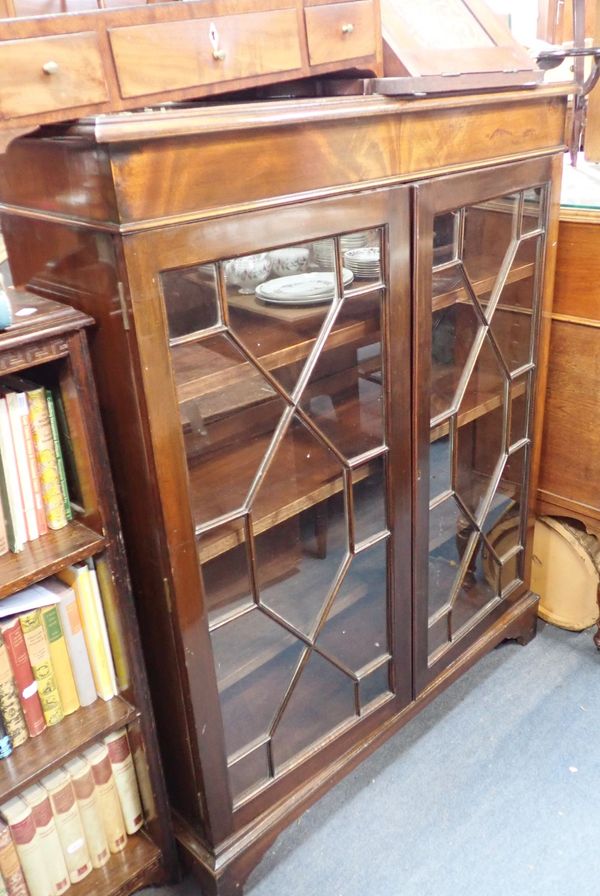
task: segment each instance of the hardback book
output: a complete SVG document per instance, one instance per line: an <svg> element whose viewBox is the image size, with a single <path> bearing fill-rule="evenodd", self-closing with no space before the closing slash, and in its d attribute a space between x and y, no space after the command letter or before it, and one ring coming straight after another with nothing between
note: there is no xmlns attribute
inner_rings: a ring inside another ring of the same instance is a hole
<svg viewBox="0 0 600 896"><path fill-rule="evenodd" d="M86 759L80 755L65 763L64 769L70 776L75 793L89 851L93 867L98 868L103 866L110 857L110 853L104 827L100 804L91 768Z"/></svg>
<svg viewBox="0 0 600 896"><path fill-rule="evenodd" d="M61 444L59 436L57 420L53 394L50 390L46 389L45 392L48 409L50 425L53 438L59 476L61 491L63 498L65 512L67 520L72 520L73 516L70 501Z"/></svg>
<svg viewBox="0 0 600 896"><path fill-rule="evenodd" d="M120 851L126 846L127 836L120 801L113 773L107 748L103 743L98 743L84 750L83 755L91 767L102 816L103 824L109 848L112 854Z"/></svg>
<svg viewBox="0 0 600 896"><path fill-rule="evenodd" d="M120 800L126 830L128 834L133 834L143 826L144 818L136 774L126 729L124 728L105 736L104 743L107 748L114 778Z"/></svg>
<svg viewBox="0 0 600 896"><path fill-rule="evenodd" d="M38 735L45 729L46 725L38 691L38 684L34 677L19 619L15 617L2 622L0 626L9 657L23 712L29 733L31 737Z"/></svg>
<svg viewBox="0 0 600 896"><path fill-rule="evenodd" d="M29 896L26 883L16 849L8 825L0 820L0 872L5 883L8 894L8 896Z"/></svg>
<svg viewBox="0 0 600 896"><path fill-rule="evenodd" d="M40 779L41 783L48 793L50 800L66 864L71 882L76 883L84 879L92 871L92 865L86 841L82 822L70 777L64 770L60 769Z"/></svg>
<svg viewBox="0 0 600 896"><path fill-rule="evenodd" d="M70 881L48 794L44 787L38 784L34 784L24 790L21 796L31 810L38 835L41 841L41 846L48 879L52 886L54 896L61 896L70 886Z"/></svg>
<svg viewBox="0 0 600 896"><path fill-rule="evenodd" d="M54 605L41 609L41 616L50 653L50 657L64 715L68 715L77 710L80 705L70 660L57 606Z"/></svg>
<svg viewBox="0 0 600 896"><path fill-rule="evenodd" d="M21 425L27 461L27 465L32 488L38 535L45 535L48 530L41 489L41 484L29 414L28 402L25 394L18 392L11 392L6 394L9 408L9 414L13 415L13 410Z"/></svg>
<svg viewBox="0 0 600 896"><path fill-rule="evenodd" d="M0 557L10 550L9 545L7 529L3 507L0 498Z"/></svg>
<svg viewBox="0 0 600 896"><path fill-rule="evenodd" d="M68 522L66 512L49 412L45 389L40 387L27 391L30 419L41 484L42 494L48 527L55 530L64 527Z"/></svg>
<svg viewBox="0 0 600 896"><path fill-rule="evenodd" d="M62 395L59 388L54 388L52 393L62 455L66 476L69 497L77 503L83 505L81 490L72 438Z"/></svg>
<svg viewBox="0 0 600 896"><path fill-rule="evenodd" d="M30 896L55 896L48 876L41 839L37 832L31 809L21 797L14 797L0 806L0 813L8 824Z"/></svg>
<svg viewBox="0 0 600 896"><path fill-rule="evenodd" d="M63 720L64 715L51 661L49 647L41 620L41 610L38 608L20 615L19 619L34 676L38 684L38 691L46 723L49 727Z"/></svg>
<svg viewBox="0 0 600 896"><path fill-rule="evenodd" d="M0 896L8 896L8 891L7 886L0 872Z"/></svg>
<svg viewBox="0 0 600 896"><path fill-rule="evenodd" d="M99 615L99 610L87 567L84 563L68 567L56 573L58 578L72 587L75 592L89 658L97 694L104 700L110 699L115 695L110 670L112 659L106 652Z"/></svg>
<svg viewBox="0 0 600 896"><path fill-rule="evenodd" d="M0 451L0 555L14 549L14 532L6 482L1 450Z"/></svg>
<svg viewBox="0 0 600 896"><path fill-rule="evenodd" d="M22 414L19 402L19 394L14 392L7 392L5 396L10 424L22 502L25 517L27 540L35 540L39 535L33 487L22 421Z"/></svg>
<svg viewBox="0 0 600 896"><path fill-rule="evenodd" d="M97 694L89 658L75 591L72 587L52 576L44 581L39 586L48 590L53 596L56 602L77 691L78 699L81 706L87 706L93 703L97 698Z"/></svg>
<svg viewBox="0 0 600 896"><path fill-rule="evenodd" d="M0 452L3 468L2 487L6 494L6 503L8 507L8 516L10 520L13 534L10 546L13 552L18 552L22 550L27 539L27 530L21 494L17 464L12 437L7 403L5 397L0 397Z"/></svg>
<svg viewBox="0 0 600 896"><path fill-rule="evenodd" d="M114 663L112 654L103 602L98 578L93 559L89 558L86 562L88 569L91 586L99 624L104 652L106 657L112 692L114 696L118 695L118 689Z"/></svg>
<svg viewBox="0 0 600 896"><path fill-rule="evenodd" d="M20 701L17 687L10 663L8 652L2 633L0 631L0 712L5 723L6 729L12 740L13 747L18 747L28 739L29 735Z"/></svg>

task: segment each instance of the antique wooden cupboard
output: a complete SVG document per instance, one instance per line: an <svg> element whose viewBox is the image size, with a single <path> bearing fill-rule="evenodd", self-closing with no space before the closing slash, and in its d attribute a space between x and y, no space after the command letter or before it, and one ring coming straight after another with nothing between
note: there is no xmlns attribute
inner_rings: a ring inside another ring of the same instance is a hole
<svg viewBox="0 0 600 896"><path fill-rule="evenodd" d="M535 633L536 599L529 591L530 511L538 464L536 397L543 391L547 319L566 100L564 87L406 102L373 96L242 104L99 118L11 144L2 171L3 227L15 281L78 306L98 319L91 347L123 519L177 839L209 893L234 893L282 827L482 655L505 637L526 641Z"/></svg>

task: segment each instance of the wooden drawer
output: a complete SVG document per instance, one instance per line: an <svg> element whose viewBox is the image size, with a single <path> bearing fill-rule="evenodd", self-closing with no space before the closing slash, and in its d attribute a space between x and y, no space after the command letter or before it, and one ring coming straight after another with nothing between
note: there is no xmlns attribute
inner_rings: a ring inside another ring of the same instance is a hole
<svg viewBox="0 0 600 896"><path fill-rule="evenodd" d="M106 102L109 98L98 40L95 32L83 32L74 34L0 42L0 118L16 117Z"/></svg>
<svg viewBox="0 0 600 896"><path fill-rule="evenodd" d="M356 2L337 3L318 6L313 6L305 8L305 15L310 65L315 65L374 55L376 51L375 22L373 4L370 0L356 0Z"/></svg>
<svg viewBox="0 0 600 896"><path fill-rule="evenodd" d="M302 64L296 9L279 10L155 24L114 28L109 33L118 76L121 95L125 98L147 95L170 89L178 89L300 69Z"/></svg>

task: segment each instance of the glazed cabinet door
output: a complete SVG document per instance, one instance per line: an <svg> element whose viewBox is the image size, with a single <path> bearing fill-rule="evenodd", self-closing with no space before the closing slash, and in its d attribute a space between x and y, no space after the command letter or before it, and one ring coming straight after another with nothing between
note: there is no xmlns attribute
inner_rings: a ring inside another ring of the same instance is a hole
<svg viewBox="0 0 600 896"><path fill-rule="evenodd" d="M197 739L200 763L210 816L222 815L221 834L251 818L349 748L409 701L411 695L409 415L410 391L410 255L408 190L401 188L253 213L133 237L126 241L127 264L150 422L158 459L158 477L173 572L173 595L194 715L189 724ZM222 744L223 762L215 760L214 742Z"/></svg>
<svg viewBox="0 0 600 896"><path fill-rule="evenodd" d="M416 187L415 356L416 462L415 571L416 628L415 675L417 693L460 655L513 603L527 592L529 579L529 517L533 417L543 268L552 162L536 160L486 171L442 178Z"/></svg>

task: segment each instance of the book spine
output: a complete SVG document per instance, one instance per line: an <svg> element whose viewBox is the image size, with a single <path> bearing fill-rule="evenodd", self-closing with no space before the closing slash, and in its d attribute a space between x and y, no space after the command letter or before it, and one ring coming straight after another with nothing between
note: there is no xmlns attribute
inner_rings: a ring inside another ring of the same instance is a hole
<svg viewBox="0 0 600 896"><path fill-rule="evenodd" d="M134 834L143 824L144 819L136 775L126 730L122 729L105 737L104 742L107 748L116 786L119 796L126 830L128 834Z"/></svg>
<svg viewBox="0 0 600 896"><path fill-rule="evenodd" d="M40 478L29 414L29 408L26 395L22 393L15 393L22 427L28 465L32 487L38 532L40 536L46 534L48 530L42 495Z"/></svg>
<svg viewBox="0 0 600 896"><path fill-rule="evenodd" d="M8 891L7 886L3 877L0 872L0 896L8 896Z"/></svg>
<svg viewBox="0 0 600 896"><path fill-rule="evenodd" d="M78 804L87 843L93 867L100 868L110 859L110 853L102 819L102 815L91 768L86 762L83 770L79 773L75 774L71 771L71 778Z"/></svg>
<svg viewBox="0 0 600 896"><path fill-rule="evenodd" d="M0 557L9 551L9 545L7 527L4 510L2 505L0 502Z"/></svg>
<svg viewBox="0 0 600 896"><path fill-rule="evenodd" d="M93 676L97 695L105 700L111 699L114 695L106 657L96 603L87 566L68 568L57 573L58 578L73 586L76 594L79 612L83 628L84 636Z"/></svg>
<svg viewBox="0 0 600 896"><path fill-rule="evenodd" d="M10 422L8 414L8 408L5 397L0 397L0 452L2 459L4 472L3 483L6 489L6 498L9 508L9 516L12 524L13 536L13 542L10 546L13 552L18 552L22 550L27 539L27 533L19 482L18 472L10 428Z"/></svg>
<svg viewBox="0 0 600 896"><path fill-rule="evenodd" d="M8 827L4 822L0 822L0 872L5 882L8 896L29 896L27 887L17 852Z"/></svg>
<svg viewBox="0 0 600 896"><path fill-rule="evenodd" d="M54 896L61 896L70 886L70 881L49 798L43 787L37 785L24 791L23 797L31 809L37 833L39 837L48 879L52 887Z"/></svg>
<svg viewBox="0 0 600 896"><path fill-rule="evenodd" d="M65 526L67 522L51 426L47 402L44 389L40 387L27 393L30 419L39 473L47 524L50 529L59 529Z"/></svg>
<svg viewBox="0 0 600 896"><path fill-rule="evenodd" d="M21 820L9 824L10 830L30 896L54 896L46 871L40 838L37 834L31 810L27 808L27 812Z"/></svg>
<svg viewBox="0 0 600 896"><path fill-rule="evenodd" d="M20 700L30 737L38 736L46 727L40 699L38 692L38 684L34 677L21 627L17 618L11 623L3 627L2 630Z"/></svg>
<svg viewBox="0 0 600 896"><path fill-rule="evenodd" d="M66 518L70 521L73 517L68 489L67 481L58 429L53 395L51 391L46 389L46 399L48 408L50 424L56 457L61 491L63 499Z"/></svg>
<svg viewBox="0 0 600 896"><path fill-rule="evenodd" d="M93 597L96 608L104 654L113 697L118 694L118 689L115 670L109 637L103 601L99 586L99 582L93 560L90 558L87 562L89 578L92 590Z"/></svg>
<svg viewBox="0 0 600 896"><path fill-rule="evenodd" d="M41 622L41 611L37 609L27 613L21 614L19 618L33 673L38 685L38 691L46 724L51 726L61 721L64 717L59 694L50 658L49 648Z"/></svg>
<svg viewBox="0 0 600 896"><path fill-rule="evenodd" d="M63 459L66 475L69 494L78 504L83 504L75 454L66 412L60 387L52 390L57 424Z"/></svg>
<svg viewBox="0 0 600 896"><path fill-rule="evenodd" d="M23 428L19 406L19 394L10 391L6 396L12 438L17 467L28 540L35 540L39 535L37 523L33 490L26 449Z"/></svg>
<svg viewBox="0 0 600 896"><path fill-rule="evenodd" d="M102 755L98 755L99 751L92 748L93 756L84 753L91 767L101 812L103 824L110 852L117 853L125 847L127 838L120 802L107 749L103 748Z"/></svg>
<svg viewBox="0 0 600 896"><path fill-rule="evenodd" d="M41 609L41 615L49 648L50 658L64 715L68 715L77 710L80 705L71 665L57 607L55 605Z"/></svg>
<svg viewBox="0 0 600 896"><path fill-rule="evenodd" d="M15 534L10 505L6 480L5 479L5 472L4 463L2 457L2 447L0 441L0 514L2 518L6 540L6 550L15 551Z"/></svg>
<svg viewBox="0 0 600 896"><path fill-rule="evenodd" d="M97 695L86 645L75 592L71 589L69 594L61 598L58 607L60 617L74 676L79 701L81 706L88 706L96 700Z"/></svg>
<svg viewBox="0 0 600 896"><path fill-rule="evenodd" d="M64 782L50 790L49 795L60 840L71 883L77 883L87 876L93 869L88 851L83 828L72 784L69 778L65 776Z"/></svg>
<svg viewBox="0 0 600 896"><path fill-rule="evenodd" d="M0 712L4 720L7 731L11 738L14 747L18 747L28 739L29 734L19 699L17 687L10 664L7 647L4 643L4 639L0 631Z"/></svg>

